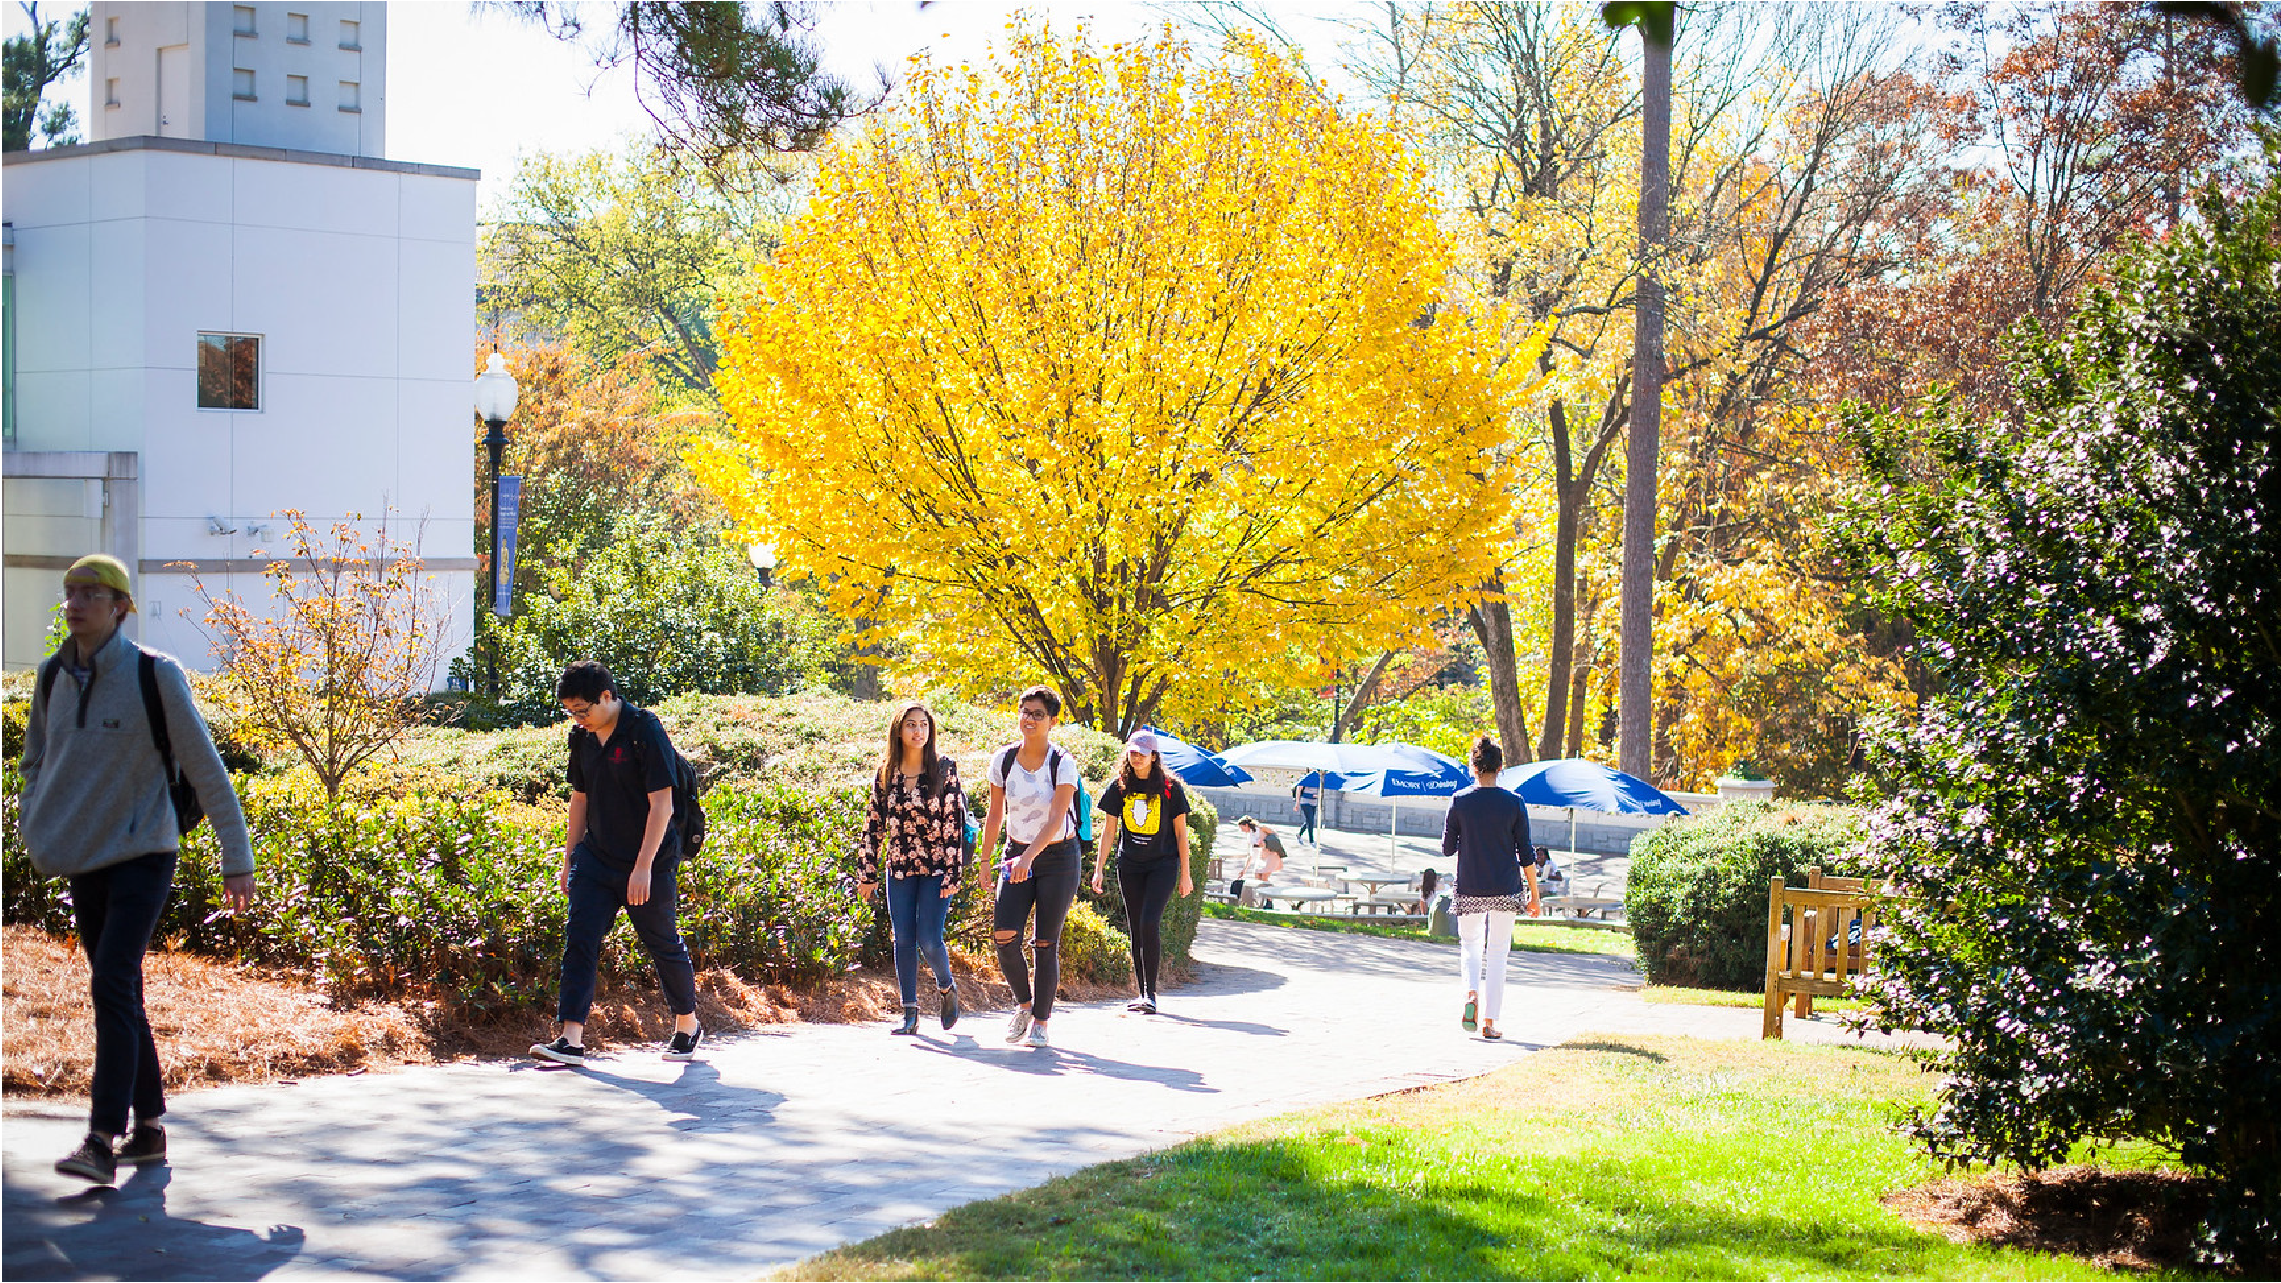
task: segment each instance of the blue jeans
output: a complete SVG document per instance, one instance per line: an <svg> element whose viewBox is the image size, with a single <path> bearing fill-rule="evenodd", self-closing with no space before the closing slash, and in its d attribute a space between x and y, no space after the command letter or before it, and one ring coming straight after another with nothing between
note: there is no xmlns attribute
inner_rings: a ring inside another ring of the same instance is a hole
<svg viewBox="0 0 2281 1283"><path fill-rule="evenodd" d="M1316 830L1317 805L1303 802L1299 808L1303 818L1301 827L1297 836L1303 840L1314 842L1319 841Z"/></svg>
<svg viewBox="0 0 2281 1283"><path fill-rule="evenodd" d="M143 855L69 878L76 931L88 955L96 1042L91 1088L90 1129L115 1135L126 1131L130 1104L138 1121L155 1122L165 1111L162 1071L144 1004L143 959L171 892L178 853L169 851Z"/></svg>
<svg viewBox="0 0 2281 1283"><path fill-rule="evenodd" d="M892 926L894 963L903 1007L916 1006L918 960L922 951L932 969L939 989L950 989L954 982L944 937L950 898L943 895L944 875L932 874L921 876L889 875L886 887L888 908Z"/></svg>
<svg viewBox="0 0 2281 1283"><path fill-rule="evenodd" d="M677 928L676 852L661 853L652 867L648 900L638 906L625 903L630 872L615 869L596 858L582 842L572 858L558 1020L586 1024L596 987L600 946L622 908L634 926L641 944L652 959L671 1012L677 1016L692 1014L697 1010L693 966Z"/></svg>

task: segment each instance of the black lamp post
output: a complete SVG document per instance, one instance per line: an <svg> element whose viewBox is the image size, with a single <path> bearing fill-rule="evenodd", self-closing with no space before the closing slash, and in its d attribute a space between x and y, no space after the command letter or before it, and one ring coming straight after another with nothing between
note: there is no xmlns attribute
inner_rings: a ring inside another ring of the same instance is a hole
<svg viewBox="0 0 2281 1283"><path fill-rule="evenodd" d="M520 386L506 367L503 356L495 350L489 357L485 371L474 379L474 410L489 429L484 441L488 450L491 491L490 551L485 608L497 613L500 599L510 588L500 583L500 477L507 440L505 425L515 411ZM489 677L492 698L498 697L495 642L489 657Z"/></svg>

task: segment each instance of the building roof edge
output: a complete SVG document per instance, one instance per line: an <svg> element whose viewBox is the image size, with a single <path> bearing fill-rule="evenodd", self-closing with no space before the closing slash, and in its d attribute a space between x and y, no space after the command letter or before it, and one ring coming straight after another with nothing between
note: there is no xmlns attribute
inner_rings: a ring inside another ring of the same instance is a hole
<svg viewBox="0 0 2281 1283"><path fill-rule="evenodd" d="M312 165L322 165L473 181L481 179L480 169L392 160L383 158L159 136L144 135L107 139L89 143L5 153L0 159L7 167L111 152L134 151L162 151Z"/></svg>

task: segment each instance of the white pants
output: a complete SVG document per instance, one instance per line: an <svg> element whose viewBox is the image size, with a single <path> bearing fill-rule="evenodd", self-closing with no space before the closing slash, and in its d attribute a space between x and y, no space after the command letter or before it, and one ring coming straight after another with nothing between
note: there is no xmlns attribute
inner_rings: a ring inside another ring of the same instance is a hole
<svg viewBox="0 0 2281 1283"><path fill-rule="evenodd" d="M1457 923L1461 946L1462 972L1465 991L1479 995L1479 1014L1482 1019L1494 1021L1500 1017L1506 972L1516 914L1507 910L1458 915Z"/></svg>

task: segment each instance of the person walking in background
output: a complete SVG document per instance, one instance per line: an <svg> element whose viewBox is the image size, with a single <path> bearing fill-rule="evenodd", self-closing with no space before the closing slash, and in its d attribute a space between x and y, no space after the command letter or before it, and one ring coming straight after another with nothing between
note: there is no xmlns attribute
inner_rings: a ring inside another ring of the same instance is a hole
<svg viewBox="0 0 2281 1283"><path fill-rule="evenodd" d="M614 675L599 661L581 660L568 665L558 683L558 699L574 724L569 734L567 772L570 794L560 883L568 905L558 1007L559 1037L529 1049L534 1057L572 1066L584 1064L583 1032L595 993L601 944L622 908L654 965L675 1024L664 1059L690 1061L704 1033L697 1019L694 968L678 930L675 876L681 849L673 802L677 755L661 722L651 713L618 698Z"/></svg>
<svg viewBox="0 0 2281 1283"><path fill-rule="evenodd" d="M1095 894L1103 893L1105 867L1114 851L1125 908L1138 995L1127 1009L1154 1015L1158 1005L1158 978L1162 952L1161 918L1172 897L1192 895L1187 818L1191 809L1182 784L1163 764L1156 735L1143 729L1129 737L1120 771L1100 796L1098 809L1109 816L1091 882Z"/></svg>
<svg viewBox="0 0 2281 1283"><path fill-rule="evenodd" d="M1299 840L1313 844L1319 851L1320 845L1316 824L1323 783L1323 774L1319 770L1303 776L1292 792L1302 816L1302 824L1297 836Z"/></svg>
<svg viewBox="0 0 2281 1283"><path fill-rule="evenodd" d="M63 575L65 641L38 669L21 758L24 787L18 829L34 868L43 876L68 878L76 933L88 956L95 1037L88 1135L54 1167L61 1174L109 1185L120 1162L139 1165L166 1161L163 1074L144 1001L144 958L171 892L184 828L210 818L220 850L224 903L232 911L249 909L254 893L254 862L245 821L232 784L177 660L136 646L122 626L135 607L128 569L119 559L99 554L77 560ZM186 811L175 791L186 784L198 810Z"/></svg>
<svg viewBox="0 0 2281 1283"><path fill-rule="evenodd" d="M1000 968L1018 1003L1005 1035L1007 1043L1048 1047L1047 1027L1057 992L1061 930L1075 898L1081 872L1074 811L1079 775L1074 759L1049 740L1062 706L1059 695L1043 685L1024 690L1018 701L1021 740L992 754L988 775L990 798L980 849L997 851L1001 828L1005 833L993 913L993 938ZM1034 912L1035 989L1020 939Z"/></svg>
<svg viewBox="0 0 2281 1283"><path fill-rule="evenodd" d="M867 901L884 873L893 940L893 955L901 1002L901 1021L892 1033L915 1036L918 1027L917 976L919 957L923 954L936 977L941 1025L947 1032L961 1016L944 935L950 899L966 873L966 803L955 762L937 752L935 720L925 703L905 702L889 723L886 753L875 776L859 858L859 898Z"/></svg>
<svg viewBox="0 0 2281 1283"><path fill-rule="evenodd" d="M1483 1038L1496 1040L1514 921L1523 908L1522 889L1526 887L1525 911L1535 917L1541 910L1526 808L1519 797L1495 783L1504 761L1497 741L1485 736L1476 741L1469 759L1477 784L1453 796L1442 840L1443 855L1457 859L1454 905L1461 947L1461 972L1467 995L1460 1024L1470 1032L1478 1026Z"/></svg>
<svg viewBox="0 0 2281 1283"><path fill-rule="evenodd" d="M1237 828L1249 841L1245 859L1230 887L1230 895L1240 904L1244 903L1245 885L1256 868L1260 884L1272 884L1272 880L1282 869L1286 852L1280 838L1268 827L1249 815L1239 818Z"/></svg>

